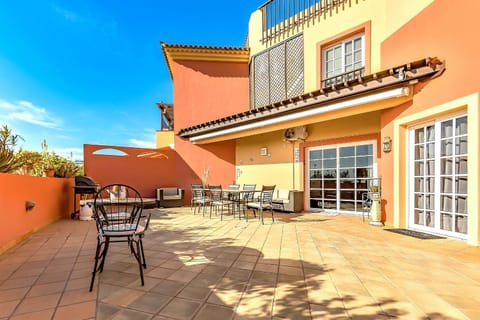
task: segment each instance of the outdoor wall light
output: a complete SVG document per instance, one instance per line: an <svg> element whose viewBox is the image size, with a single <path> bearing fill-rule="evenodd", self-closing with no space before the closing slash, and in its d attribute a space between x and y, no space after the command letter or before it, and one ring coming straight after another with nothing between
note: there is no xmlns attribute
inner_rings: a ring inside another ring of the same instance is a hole
<svg viewBox="0 0 480 320"><path fill-rule="evenodd" d="M392 140L390 136L385 136L382 143L383 147L383 152L387 153L392 151Z"/></svg>
<svg viewBox="0 0 480 320"><path fill-rule="evenodd" d="M35 207L36 203L35 202L30 200L26 200L25 205L25 207L26 211L30 211L31 210Z"/></svg>

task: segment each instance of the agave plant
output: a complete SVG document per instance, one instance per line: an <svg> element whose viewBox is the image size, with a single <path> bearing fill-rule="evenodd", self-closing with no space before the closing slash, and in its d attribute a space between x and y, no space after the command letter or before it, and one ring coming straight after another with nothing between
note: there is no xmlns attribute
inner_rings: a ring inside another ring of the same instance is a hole
<svg viewBox="0 0 480 320"><path fill-rule="evenodd" d="M13 172L23 166L23 161L15 156L15 147L17 144L19 139L23 139L19 135L13 134L11 130L4 124L0 130L0 172L6 173Z"/></svg>

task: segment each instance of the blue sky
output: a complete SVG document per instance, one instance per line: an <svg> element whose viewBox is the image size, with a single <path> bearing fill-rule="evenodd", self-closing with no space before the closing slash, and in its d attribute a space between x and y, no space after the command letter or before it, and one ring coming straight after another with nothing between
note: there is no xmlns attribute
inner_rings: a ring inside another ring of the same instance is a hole
<svg viewBox="0 0 480 320"><path fill-rule="evenodd" d="M46 138L49 149L59 154L77 159L82 158L83 144L100 144L139 147L154 147L155 132L160 126L160 114L155 102L173 102L171 81L159 43L203 45L212 46L243 46L247 31L249 15L265 1L173 1L151 0L84 0L80 1L2 0L0 4L0 125L5 124L22 137L21 148L41 151L41 141Z"/></svg>

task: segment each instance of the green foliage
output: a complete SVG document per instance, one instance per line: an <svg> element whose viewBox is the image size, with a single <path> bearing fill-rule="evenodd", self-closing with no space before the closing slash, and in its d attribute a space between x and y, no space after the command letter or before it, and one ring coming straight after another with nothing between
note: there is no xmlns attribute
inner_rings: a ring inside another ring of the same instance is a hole
<svg viewBox="0 0 480 320"><path fill-rule="evenodd" d="M21 137L19 135L13 134L11 130L4 124L0 130L0 172L8 173L13 172L19 168L22 167L23 163L15 157L15 147Z"/></svg>
<svg viewBox="0 0 480 320"><path fill-rule="evenodd" d="M3 126L0 132L0 172L6 172L13 173L36 176L44 176L46 170L54 170L54 177L71 178L80 173L81 169L72 161L48 151L48 146L44 138L41 145L42 147L42 152L23 150L15 151L14 149L20 137L13 134L7 126Z"/></svg>

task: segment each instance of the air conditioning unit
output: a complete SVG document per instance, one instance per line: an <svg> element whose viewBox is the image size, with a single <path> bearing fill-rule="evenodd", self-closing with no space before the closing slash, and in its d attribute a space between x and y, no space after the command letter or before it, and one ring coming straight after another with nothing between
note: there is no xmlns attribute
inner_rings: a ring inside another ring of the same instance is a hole
<svg viewBox="0 0 480 320"><path fill-rule="evenodd" d="M304 140L308 137L308 133L305 126L302 126L298 127L285 129L283 133L283 137L285 141L291 141Z"/></svg>

